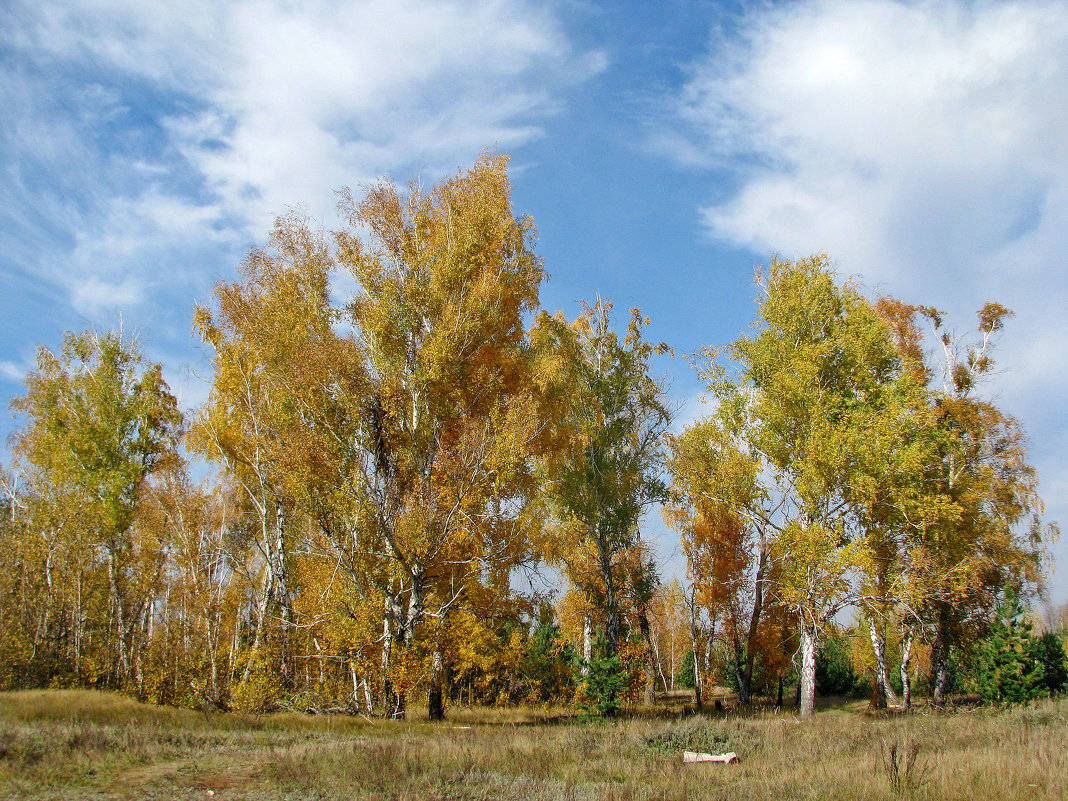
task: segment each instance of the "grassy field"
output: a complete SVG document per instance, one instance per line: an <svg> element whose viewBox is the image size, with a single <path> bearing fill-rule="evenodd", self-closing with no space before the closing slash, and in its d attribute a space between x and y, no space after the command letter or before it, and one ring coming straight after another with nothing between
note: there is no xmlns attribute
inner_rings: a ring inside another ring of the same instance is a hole
<svg viewBox="0 0 1068 801"><path fill-rule="evenodd" d="M789 714L694 716L663 710L610 723L585 723L534 711L453 709L445 723L370 721L362 718L284 715L253 717L144 706L119 696L83 691L0 692L0 799L525 799L837 799L1068 799L1068 700L1011 710L887 716L866 714L862 703L825 709L804 726ZM683 765L683 749L737 752L742 759L736 764Z"/></svg>

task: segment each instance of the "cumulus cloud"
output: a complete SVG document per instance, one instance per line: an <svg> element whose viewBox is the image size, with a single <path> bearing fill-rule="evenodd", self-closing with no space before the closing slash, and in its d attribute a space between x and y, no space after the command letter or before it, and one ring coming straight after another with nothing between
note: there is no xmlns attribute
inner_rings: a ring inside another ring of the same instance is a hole
<svg viewBox="0 0 1068 801"><path fill-rule="evenodd" d="M744 20L740 40L714 41L707 61L695 65L676 107L687 133L678 158L693 162L695 148L709 163L736 171L739 189L722 202L700 210L712 236L764 255L829 251L846 273L860 274L870 286L919 302L948 306L962 328L971 326L971 313L992 297L1018 310L1028 346L1014 354L1021 381L1044 380L1053 365L1068 364L1052 347L1066 333L1054 310L1068 284L1061 266L1068 239L1068 123L1068 9L1061 3L896 2L892 0L816 0L762 9Z"/></svg>
<svg viewBox="0 0 1068 801"><path fill-rule="evenodd" d="M925 276L924 290L996 273L1008 248L1034 246L1050 231L1063 228L1068 167L1068 139L1056 135L1068 122L1068 10L1060 3L965 4L956 2L901 3L890 0L824 0L794 4L755 14L744 27L744 38L716 50L707 62L697 65L680 101L679 111L711 155L747 163L740 191L725 203L703 209L704 219L715 236L756 250L813 251L830 247L847 268L879 281Z"/></svg>
<svg viewBox="0 0 1068 801"><path fill-rule="evenodd" d="M738 38L712 40L707 58L694 65L676 104L677 131L663 138L679 161L724 169L736 179L736 191L699 212L711 236L761 255L830 252L844 274L860 274L868 287L912 301L946 308L958 329L972 328L979 305L992 298L1018 311L1005 334L1001 355L1006 371L991 388L1032 431L1036 460L1048 486L1062 486L1068 478L1058 458L1068 441L1058 400L1068 389L1068 328L1062 311L1068 283L1064 260L1068 247L1068 37L1068 5L1050 0L1022 2L959 2L955 0L806 0L765 6L741 19Z"/></svg>

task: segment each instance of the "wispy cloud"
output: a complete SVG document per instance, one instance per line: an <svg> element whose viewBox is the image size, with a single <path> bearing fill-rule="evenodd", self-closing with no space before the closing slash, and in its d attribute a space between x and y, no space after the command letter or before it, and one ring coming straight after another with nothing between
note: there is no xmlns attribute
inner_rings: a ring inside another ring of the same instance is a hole
<svg viewBox="0 0 1068 801"><path fill-rule="evenodd" d="M263 237L274 215L301 204L315 217L332 219L337 187L362 183L390 171L434 177L469 162L482 146L514 146L541 135L540 122L557 108L559 90L603 68L596 54L574 53L551 12L517 0L436 2L432 0L313 2L162 3L137 0L14 3L0 44L11 56L0 71L0 90L9 112L1 161L15 181L0 199L0 211L12 245L37 241L11 263L63 289L77 310L87 315L103 308L127 308L155 297L147 288L161 279L160 259L182 242L220 245L215 257L231 264L247 242ZM199 273L202 286L218 276L219 264L174 270Z"/></svg>
<svg viewBox="0 0 1068 801"><path fill-rule="evenodd" d="M0 379L16 384L21 384L25 377L28 368L10 361L2 360L0 363Z"/></svg>

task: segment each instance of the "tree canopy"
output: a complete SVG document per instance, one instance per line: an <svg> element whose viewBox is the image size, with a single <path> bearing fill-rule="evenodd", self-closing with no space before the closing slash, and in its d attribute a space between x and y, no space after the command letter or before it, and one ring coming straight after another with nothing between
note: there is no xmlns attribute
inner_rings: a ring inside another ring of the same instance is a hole
<svg viewBox="0 0 1068 801"><path fill-rule="evenodd" d="M707 415L672 432L674 406L655 366L671 347L649 338L652 322L638 307L618 322L608 299L584 304L574 320L540 307L545 274L532 219L514 213L507 157L489 154L430 188L381 181L340 197L341 222L331 231L289 213L193 316L212 363L208 398L185 418L156 365L120 332L67 334L58 353L42 346L13 409L22 419L0 489L0 688L66 684L116 688L157 702L248 710L330 709L400 718L423 695L430 718L443 718L448 703L572 703L605 715L691 682L698 707L711 682L735 687L741 706L795 684L803 718L812 715L818 680L831 666L854 687L870 671L875 705L911 704L911 681L924 658L933 704L944 703L953 669L995 703L1060 691L1064 683L1060 635L1031 636L1021 606L1041 586L1044 549L1057 527L1046 524L1022 425L981 392L1008 309L992 301L979 310L976 333L958 337L936 308L865 295L857 281L839 278L828 256L773 261L757 273L757 315L749 333L692 357L711 400ZM687 582L666 576L645 530L656 508L681 536ZM840 634L846 609L858 615L851 642ZM555 590L534 580L544 567L560 572Z"/></svg>

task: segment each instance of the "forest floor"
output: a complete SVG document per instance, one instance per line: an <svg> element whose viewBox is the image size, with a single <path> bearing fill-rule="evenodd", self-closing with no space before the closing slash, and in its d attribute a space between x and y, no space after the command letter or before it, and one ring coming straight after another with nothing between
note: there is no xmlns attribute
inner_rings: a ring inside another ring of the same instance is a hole
<svg viewBox="0 0 1068 801"><path fill-rule="evenodd" d="M247 716L147 706L117 695L83 691L0 692L0 799L199 799L203 801L303 799L591 799L775 799L1068 799L1068 699L1008 710L978 710L937 713L922 709L908 715L867 712L863 702L832 703L803 725L792 714L713 712L706 715L684 714L677 700L657 709L640 710L610 722L585 722L557 713L532 710L451 709L445 722L367 720L361 717L294 715ZM682 750L738 753L736 764L682 764Z"/></svg>

